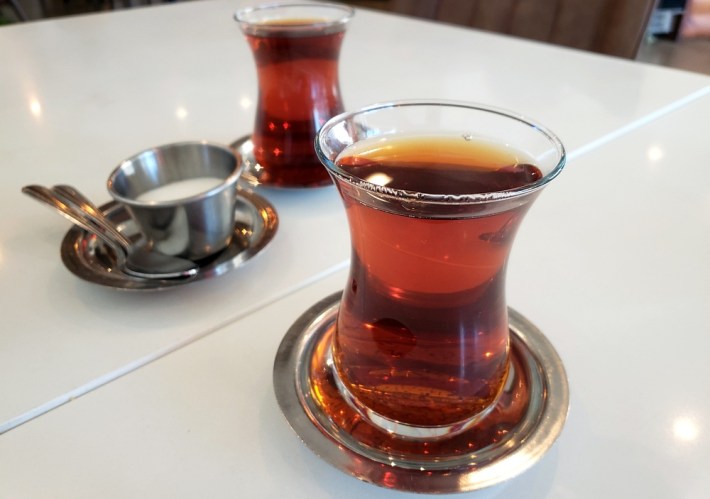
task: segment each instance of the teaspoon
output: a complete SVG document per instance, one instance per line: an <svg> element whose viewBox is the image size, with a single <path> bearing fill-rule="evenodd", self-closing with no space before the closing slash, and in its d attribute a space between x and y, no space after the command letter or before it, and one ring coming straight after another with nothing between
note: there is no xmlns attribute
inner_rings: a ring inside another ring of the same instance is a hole
<svg viewBox="0 0 710 499"><path fill-rule="evenodd" d="M154 279L188 278L197 275L198 265L189 260L152 251L144 245L135 245L111 223L97 207L75 189L69 186L59 186L53 190L37 185L24 186L22 192L50 206L56 210L63 216L99 238L112 249L116 256L117 266L128 274L141 278Z"/></svg>
<svg viewBox="0 0 710 499"><path fill-rule="evenodd" d="M81 210L91 222L101 226L114 236L127 255L127 266L134 274L149 278L154 277L159 273L161 278L188 277L194 276L198 270L198 266L191 260L169 255L156 251L144 244L136 245L116 228L111 220L88 198L71 185L56 185L52 189L59 199L68 201Z"/></svg>

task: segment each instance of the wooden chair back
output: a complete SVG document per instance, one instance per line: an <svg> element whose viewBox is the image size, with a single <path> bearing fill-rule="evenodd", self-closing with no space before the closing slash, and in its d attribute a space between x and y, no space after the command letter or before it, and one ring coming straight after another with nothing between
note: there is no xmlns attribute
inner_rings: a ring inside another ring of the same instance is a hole
<svg viewBox="0 0 710 499"><path fill-rule="evenodd" d="M361 2L355 1L351 3L407 15L446 22L586 50L627 58L635 58L655 4L655 0L374 0Z"/></svg>

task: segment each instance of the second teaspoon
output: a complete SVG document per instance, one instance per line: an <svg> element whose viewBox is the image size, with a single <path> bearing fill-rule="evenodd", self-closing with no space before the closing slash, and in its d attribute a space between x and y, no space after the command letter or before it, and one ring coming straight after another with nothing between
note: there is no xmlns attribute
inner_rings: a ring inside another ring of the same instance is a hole
<svg viewBox="0 0 710 499"><path fill-rule="evenodd" d="M65 217L98 237L110 247L116 255L118 267L128 274L137 277L149 279L160 279L189 278L195 276L199 269L196 263L189 260L152 251L144 245L136 245L126 238L103 214L93 203L75 189L69 186L58 186L52 189L36 185L23 187L22 192L52 207Z"/></svg>

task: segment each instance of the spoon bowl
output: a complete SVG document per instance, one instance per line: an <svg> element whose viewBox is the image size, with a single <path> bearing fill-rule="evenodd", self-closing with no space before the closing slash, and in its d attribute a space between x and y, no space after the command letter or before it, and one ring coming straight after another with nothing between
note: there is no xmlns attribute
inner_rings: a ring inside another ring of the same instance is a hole
<svg viewBox="0 0 710 499"><path fill-rule="evenodd" d="M52 189L37 185L24 186L22 192L58 211L61 215L97 237L115 253L119 269L132 276L148 279L188 279L195 276L200 268L195 262L182 258L167 255L151 250L146 244L135 244L119 231L97 206L73 187L65 185L56 186Z"/></svg>

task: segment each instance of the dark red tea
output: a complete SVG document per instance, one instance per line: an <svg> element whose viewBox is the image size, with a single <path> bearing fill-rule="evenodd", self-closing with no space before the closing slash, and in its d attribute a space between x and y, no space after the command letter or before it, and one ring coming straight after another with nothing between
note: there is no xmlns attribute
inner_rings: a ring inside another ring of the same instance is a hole
<svg viewBox="0 0 710 499"><path fill-rule="evenodd" d="M309 23L317 23L319 20L294 20L268 24L257 25L246 37L255 58L258 73L259 91L255 125L252 138L256 160L264 169L262 180L267 184L286 186L303 186L327 184L331 181L326 171L315 155L314 140L318 129L330 118L343 111L338 75L338 59L346 25L305 28ZM297 31L288 27L299 26Z"/></svg>
<svg viewBox="0 0 710 499"><path fill-rule="evenodd" d="M425 218L415 210L402 214L371 206L365 197L356 198L341 189L349 220L353 250L350 277L341 304L333 350L338 376L357 401L384 418L416 426L444 426L456 424L479 415L497 399L508 373L509 337L505 289L505 268L514 235L531 199L510 210L486 216L456 215ZM351 175L385 187L434 194L471 194L506 190L526 186L543 176L523 153L495 144L458 137L431 137L398 137L359 142L342 152L335 163Z"/></svg>

